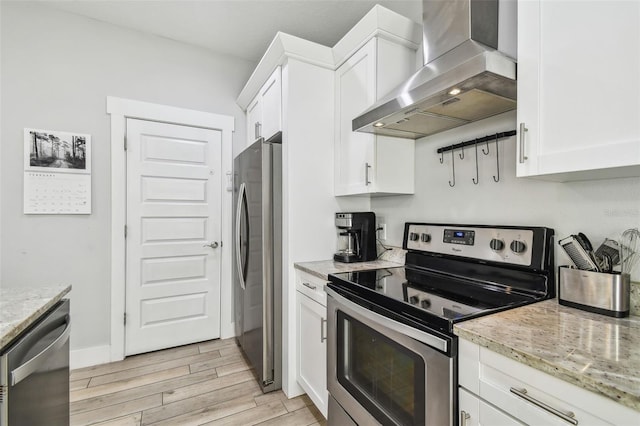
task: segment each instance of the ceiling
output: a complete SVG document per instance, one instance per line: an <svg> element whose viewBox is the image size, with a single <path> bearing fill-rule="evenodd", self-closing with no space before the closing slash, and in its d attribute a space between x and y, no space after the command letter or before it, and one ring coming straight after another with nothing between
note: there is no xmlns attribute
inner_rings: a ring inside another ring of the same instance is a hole
<svg viewBox="0 0 640 426"><path fill-rule="evenodd" d="M43 2L48 6L101 21L201 47L215 52L234 56L257 63L276 33L280 31L328 46L332 46L377 3L420 23L422 19L422 0L389 0L385 1L365 0L103 0L55 1Z"/></svg>

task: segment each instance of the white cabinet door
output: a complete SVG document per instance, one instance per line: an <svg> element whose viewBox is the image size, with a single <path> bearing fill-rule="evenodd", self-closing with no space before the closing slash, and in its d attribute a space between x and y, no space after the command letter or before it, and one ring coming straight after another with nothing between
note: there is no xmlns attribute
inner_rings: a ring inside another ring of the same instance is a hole
<svg viewBox="0 0 640 426"><path fill-rule="evenodd" d="M352 131L352 120L375 102L376 69L376 40L372 39L341 66L336 70L336 95L335 112L337 119L335 146L335 191L336 195L360 194L369 192L369 186L373 183L374 137L370 134Z"/></svg>
<svg viewBox="0 0 640 426"><path fill-rule="evenodd" d="M262 105L259 93L255 98L249 105L247 109L247 146L251 145L254 141L260 137L260 129L262 118Z"/></svg>
<svg viewBox="0 0 640 426"><path fill-rule="evenodd" d="M640 81L640 2L589 0L568 2L541 0L518 3L518 112L519 136L517 176L544 176L558 180L601 178L640 174Z"/></svg>
<svg viewBox="0 0 640 426"><path fill-rule="evenodd" d="M335 142L334 185L335 195L378 194L410 194L414 192L414 140L388 137L352 131L352 120L363 112L410 75L414 68L413 50L382 39L372 38L336 70L335 89L335 109L336 119Z"/></svg>
<svg viewBox="0 0 640 426"><path fill-rule="evenodd" d="M247 123L247 147L259 138L269 139L282 129L282 100L281 68L278 66L262 87L256 96L248 106L246 111Z"/></svg>
<svg viewBox="0 0 640 426"><path fill-rule="evenodd" d="M277 67L276 69L261 89L260 94L262 106L261 137L268 139L282 129L282 122L281 118L282 114L282 102L281 98L282 94L281 86L281 68Z"/></svg>
<svg viewBox="0 0 640 426"><path fill-rule="evenodd" d="M328 395L326 380L326 307L320 304L298 291L297 296L298 305L297 316L298 374L298 382L307 393L310 398L325 417L327 417Z"/></svg>
<svg viewBox="0 0 640 426"><path fill-rule="evenodd" d="M520 422L493 406L481 400L476 396L463 388L459 388L459 426L520 426L525 424Z"/></svg>

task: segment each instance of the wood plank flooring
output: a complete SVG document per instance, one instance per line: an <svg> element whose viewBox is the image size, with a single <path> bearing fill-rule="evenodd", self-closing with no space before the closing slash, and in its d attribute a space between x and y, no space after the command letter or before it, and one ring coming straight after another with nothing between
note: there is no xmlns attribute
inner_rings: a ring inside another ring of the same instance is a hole
<svg viewBox="0 0 640 426"><path fill-rule="evenodd" d="M156 425L240 425L289 426L326 425L326 421L306 395L289 399L280 391L263 394L234 339L216 340L129 357L122 361L74 370L70 374L71 425L129 426Z"/></svg>

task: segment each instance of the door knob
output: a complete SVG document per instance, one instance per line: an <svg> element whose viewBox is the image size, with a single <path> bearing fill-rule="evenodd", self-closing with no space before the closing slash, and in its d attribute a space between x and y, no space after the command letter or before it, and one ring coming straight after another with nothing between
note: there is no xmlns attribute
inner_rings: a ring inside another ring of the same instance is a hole
<svg viewBox="0 0 640 426"><path fill-rule="evenodd" d="M209 247L213 249L215 249L219 246L218 242L213 242L209 244L206 244L202 247Z"/></svg>

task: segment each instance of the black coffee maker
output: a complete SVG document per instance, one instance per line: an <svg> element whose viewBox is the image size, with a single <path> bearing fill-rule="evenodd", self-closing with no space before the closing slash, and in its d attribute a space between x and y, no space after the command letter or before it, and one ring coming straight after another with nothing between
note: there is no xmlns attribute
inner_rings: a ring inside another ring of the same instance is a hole
<svg viewBox="0 0 640 426"><path fill-rule="evenodd" d="M371 261L377 258L376 244L375 215L373 212L356 212L352 213L336 213L335 218L335 224L338 229L337 242L338 240L338 249L334 256L335 261L347 263Z"/></svg>

